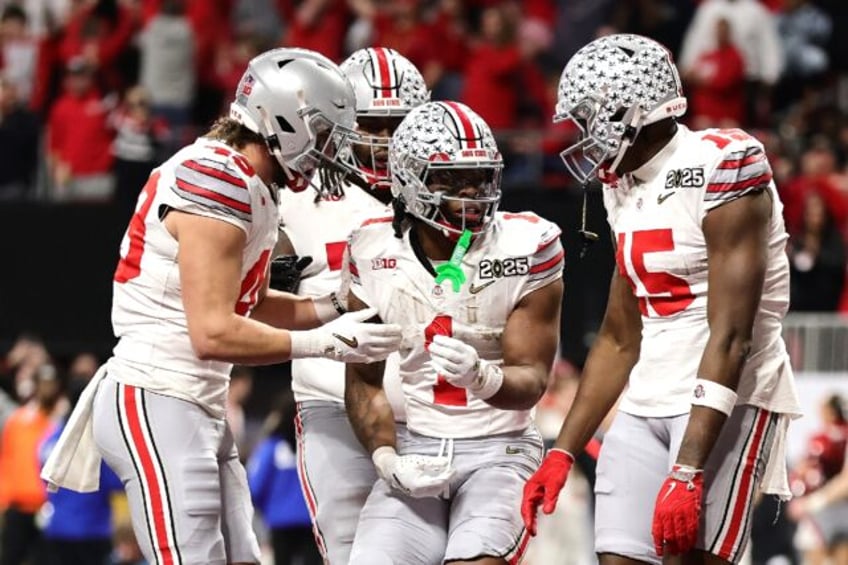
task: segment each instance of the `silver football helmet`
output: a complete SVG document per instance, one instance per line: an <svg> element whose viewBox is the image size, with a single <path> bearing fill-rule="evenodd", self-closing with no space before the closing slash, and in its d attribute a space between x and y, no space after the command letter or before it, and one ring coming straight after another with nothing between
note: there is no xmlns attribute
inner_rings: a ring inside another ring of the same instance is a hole
<svg viewBox="0 0 848 565"><path fill-rule="evenodd" d="M687 108L687 101L683 95L680 78L669 51L658 42L643 36L628 34L616 34L596 39L579 50L568 62L560 78L554 122L572 120L582 132L579 141L562 152L561 156L570 172L580 181L585 183L597 176L600 169L614 171L642 128L665 118L682 116Z"/></svg>
<svg viewBox="0 0 848 565"><path fill-rule="evenodd" d="M341 63L340 68L353 85L356 101L356 110L359 138L348 154L368 183L375 188L389 188L388 147L390 137L401 121L411 110L430 100L430 93L420 72L409 60L393 49L381 47L359 49ZM388 135L381 135L385 131Z"/></svg>
<svg viewBox="0 0 848 565"><path fill-rule="evenodd" d="M412 110L399 126L391 138L389 156L392 194L407 213L453 237L460 235L466 228L477 234L488 229L500 203L503 161L490 128L483 119L464 104L448 101L426 103Z"/></svg>
<svg viewBox="0 0 848 565"><path fill-rule="evenodd" d="M304 49L292 48L278 48L261 54L251 60L239 83L235 98L230 107L230 116L252 131L261 135L285 173L287 186L296 192L305 189L311 182L316 171L332 176L346 176L354 171L340 156L355 135L355 97L351 85L334 63L319 53ZM320 190L331 191L340 183L322 178Z"/></svg>

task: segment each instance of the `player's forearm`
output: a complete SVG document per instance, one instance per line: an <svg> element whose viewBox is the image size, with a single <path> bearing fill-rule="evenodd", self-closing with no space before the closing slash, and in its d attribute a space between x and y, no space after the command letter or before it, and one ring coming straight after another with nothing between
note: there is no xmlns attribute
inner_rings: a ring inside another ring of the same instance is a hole
<svg viewBox="0 0 848 565"><path fill-rule="evenodd" d="M382 446L396 447L396 438L393 413L381 383L382 379L375 376L382 375L385 363L381 362L366 366L351 364L346 367L345 405L349 420L357 438L366 450L370 453ZM363 373L367 373L369 377L363 378Z"/></svg>
<svg viewBox="0 0 848 565"><path fill-rule="evenodd" d="M274 290L269 288L263 300L256 305L251 314L252 319L274 327L295 330L306 330L320 326L321 322L318 318L311 298Z"/></svg>
<svg viewBox="0 0 848 565"><path fill-rule="evenodd" d="M198 321L189 320L189 332L193 349L199 359L221 361L249 365L273 364L288 361L291 356L291 340L289 331L275 328L256 320L233 314L216 317L211 316Z"/></svg>
<svg viewBox="0 0 848 565"><path fill-rule="evenodd" d="M487 403L497 408L508 410L528 410L534 407L545 392L548 371L544 367L534 366L506 366L502 368L504 377L501 387L493 396L487 399Z"/></svg>
<svg viewBox="0 0 848 565"><path fill-rule="evenodd" d="M698 378L714 382L732 391L737 389L741 373L751 344L750 332L731 330L723 331L718 327L712 331L703 355L698 374ZM681 445L677 460L678 464L691 466L695 468L702 468L711 452L728 415L717 409L706 406L696 405L691 408L689 420Z"/></svg>
<svg viewBox="0 0 848 565"><path fill-rule="evenodd" d="M638 358L639 352L637 343L626 346L616 343L611 337L600 334L594 344L586 361L575 398L554 446L578 455L597 430L603 420L615 404L625 387L630 373Z"/></svg>

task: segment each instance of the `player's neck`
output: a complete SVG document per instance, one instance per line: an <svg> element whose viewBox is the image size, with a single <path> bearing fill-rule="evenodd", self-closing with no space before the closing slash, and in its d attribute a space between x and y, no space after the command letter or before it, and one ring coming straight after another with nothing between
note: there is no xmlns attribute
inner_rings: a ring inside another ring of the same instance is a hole
<svg viewBox="0 0 848 565"><path fill-rule="evenodd" d="M636 141L627 151L616 171L619 176L633 172L649 161L673 139L678 129L677 123L672 119L667 119L644 127L637 137Z"/></svg>
<svg viewBox="0 0 848 565"><path fill-rule="evenodd" d="M275 182L275 168L276 164L268 150L264 144L254 143L249 143L236 150L245 157L250 165L262 181L268 186Z"/></svg>
<svg viewBox="0 0 848 565"><path fill-rule="evenodd" d="M449 260L455 246L455 242L446 237L437 229L422 222L415 222L412 229L416 230L421 248L428 259L436 261L445 261Z"/></svg>

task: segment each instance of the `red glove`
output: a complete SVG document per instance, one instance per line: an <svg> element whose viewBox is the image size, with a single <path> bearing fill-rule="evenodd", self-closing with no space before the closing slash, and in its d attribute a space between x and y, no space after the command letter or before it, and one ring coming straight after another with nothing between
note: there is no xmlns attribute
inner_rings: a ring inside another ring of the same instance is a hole
<svg viewBox="0 0 848 565"><path fill-rule="evenodd" d="M652 532L656 552L658 556L663 556L665 550L668 554L683 554L694 548L697 538L703 495L703 471L687 466L675 465L659 491L655 505Z"/></svg>
<svg viewBox="0 0 848 565"><path fill-rule="evenodd" d="M542 510L546 514L551 514L555 509L559 494L565 483L569 472L574 462L574 457L567 451L555 448L550 450L539 468L525 484L521 509L522 517L526 528L532 537L536 535L536 519L538 507L543 502Z"/></svg>

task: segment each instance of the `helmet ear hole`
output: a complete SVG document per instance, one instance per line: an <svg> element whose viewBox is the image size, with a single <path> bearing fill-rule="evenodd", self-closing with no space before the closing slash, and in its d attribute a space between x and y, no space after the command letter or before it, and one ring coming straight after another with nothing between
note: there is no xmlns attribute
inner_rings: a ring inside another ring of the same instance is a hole
<svg viewBox="0 0 848 565"><path fill-rule="evenodd" d="M280 115L276 115L275 118L281 131L288 133L295 133L295 129L292 125L285 117Z"/></svg>

